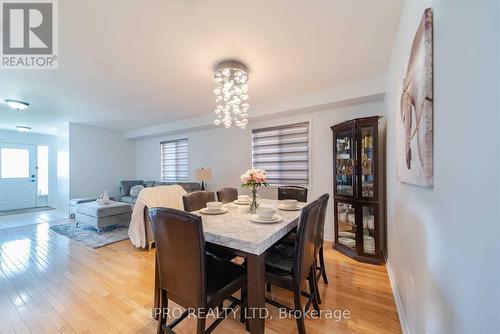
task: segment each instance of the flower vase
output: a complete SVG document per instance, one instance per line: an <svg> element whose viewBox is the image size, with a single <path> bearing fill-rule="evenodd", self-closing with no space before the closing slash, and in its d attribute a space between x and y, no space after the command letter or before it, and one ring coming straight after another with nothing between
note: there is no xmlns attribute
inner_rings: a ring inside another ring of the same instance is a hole
<svg viewBox="0 0 500 334"><path fill-rule="evenodd" d="M250 211L252 213L256 213L256 210L258 206L257 199L257 188L253 187L255 188L252 188L251 198Z"/></svg>

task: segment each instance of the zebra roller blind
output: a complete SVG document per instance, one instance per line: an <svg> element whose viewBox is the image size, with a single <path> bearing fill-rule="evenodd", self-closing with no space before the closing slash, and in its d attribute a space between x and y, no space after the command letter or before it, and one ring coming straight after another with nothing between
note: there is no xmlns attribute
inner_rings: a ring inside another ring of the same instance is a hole
<svg viewBox="0 0 500 334"><path fill-rule="evenodd" d="M309 182L309 122L294 124L268 128L252 130L252 158L253 168L266 169L269 183L275 185L298 185L307 186Z"/></svg>
<svg viewBox="0 0 500 334"><path fill-rule="evenodd" d="M161 142L161 181L167 182L184 181L189 181L189 161L188 138Z"/></svg>

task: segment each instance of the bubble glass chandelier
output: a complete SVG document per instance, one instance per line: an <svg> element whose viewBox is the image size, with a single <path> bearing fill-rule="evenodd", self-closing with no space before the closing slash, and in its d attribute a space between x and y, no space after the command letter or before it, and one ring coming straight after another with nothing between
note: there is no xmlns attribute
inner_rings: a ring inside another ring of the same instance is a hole
<svg viewBox="0 0 500 334"><path fill-rule="evenodd" d="M218 64L215 71L214 79L216 87L214 90L216 106L214 113L217 116L213 123L217 126L222 125L226 128L230 128L233 124L244 130L248 123L248 114L249 106L248 102L249 97L248 92L248 72L246 66L239 61L230 61L224 61Z"/></svg>

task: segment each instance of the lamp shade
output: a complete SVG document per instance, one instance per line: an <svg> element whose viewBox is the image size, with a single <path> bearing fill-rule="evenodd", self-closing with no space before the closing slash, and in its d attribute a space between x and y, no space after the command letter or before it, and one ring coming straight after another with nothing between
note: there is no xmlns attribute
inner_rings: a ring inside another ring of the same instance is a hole
<svg viewBox="0 0 500 334"><path fill-rule="evenodd" d="M212 178L212 170L210 169L206 169L202 168L196 170L196 175L197 181L210 181Z"/></svg>

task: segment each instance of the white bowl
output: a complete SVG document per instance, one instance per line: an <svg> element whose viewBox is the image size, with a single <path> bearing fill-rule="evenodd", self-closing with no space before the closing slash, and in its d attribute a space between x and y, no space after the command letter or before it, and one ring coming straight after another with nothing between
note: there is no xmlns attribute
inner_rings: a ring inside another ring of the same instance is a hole
<svg viewBox="0 0 500 334"><path fill-rule="evenodd" d="M214 201L212 202L207 202L206 206L207 210L212 211L218 211L222 210L223 206L223 204L222 202L218 202Z"/></svg>
<svg viewBox="0 0 500 334"><path fill-rule="evenodd" d="M297 202L297 200L289 199L285 199L287 200L283 200L283 206L286 208L293 208L297 207L298 200Z"/></svg>
<svg viewBox="0 0 500 334"><path fill-rule="evenodd" d="M272 219L276 211L276 209L275 208L267 207L259 207L256 209L256 213L259 219Z"/></svg>

